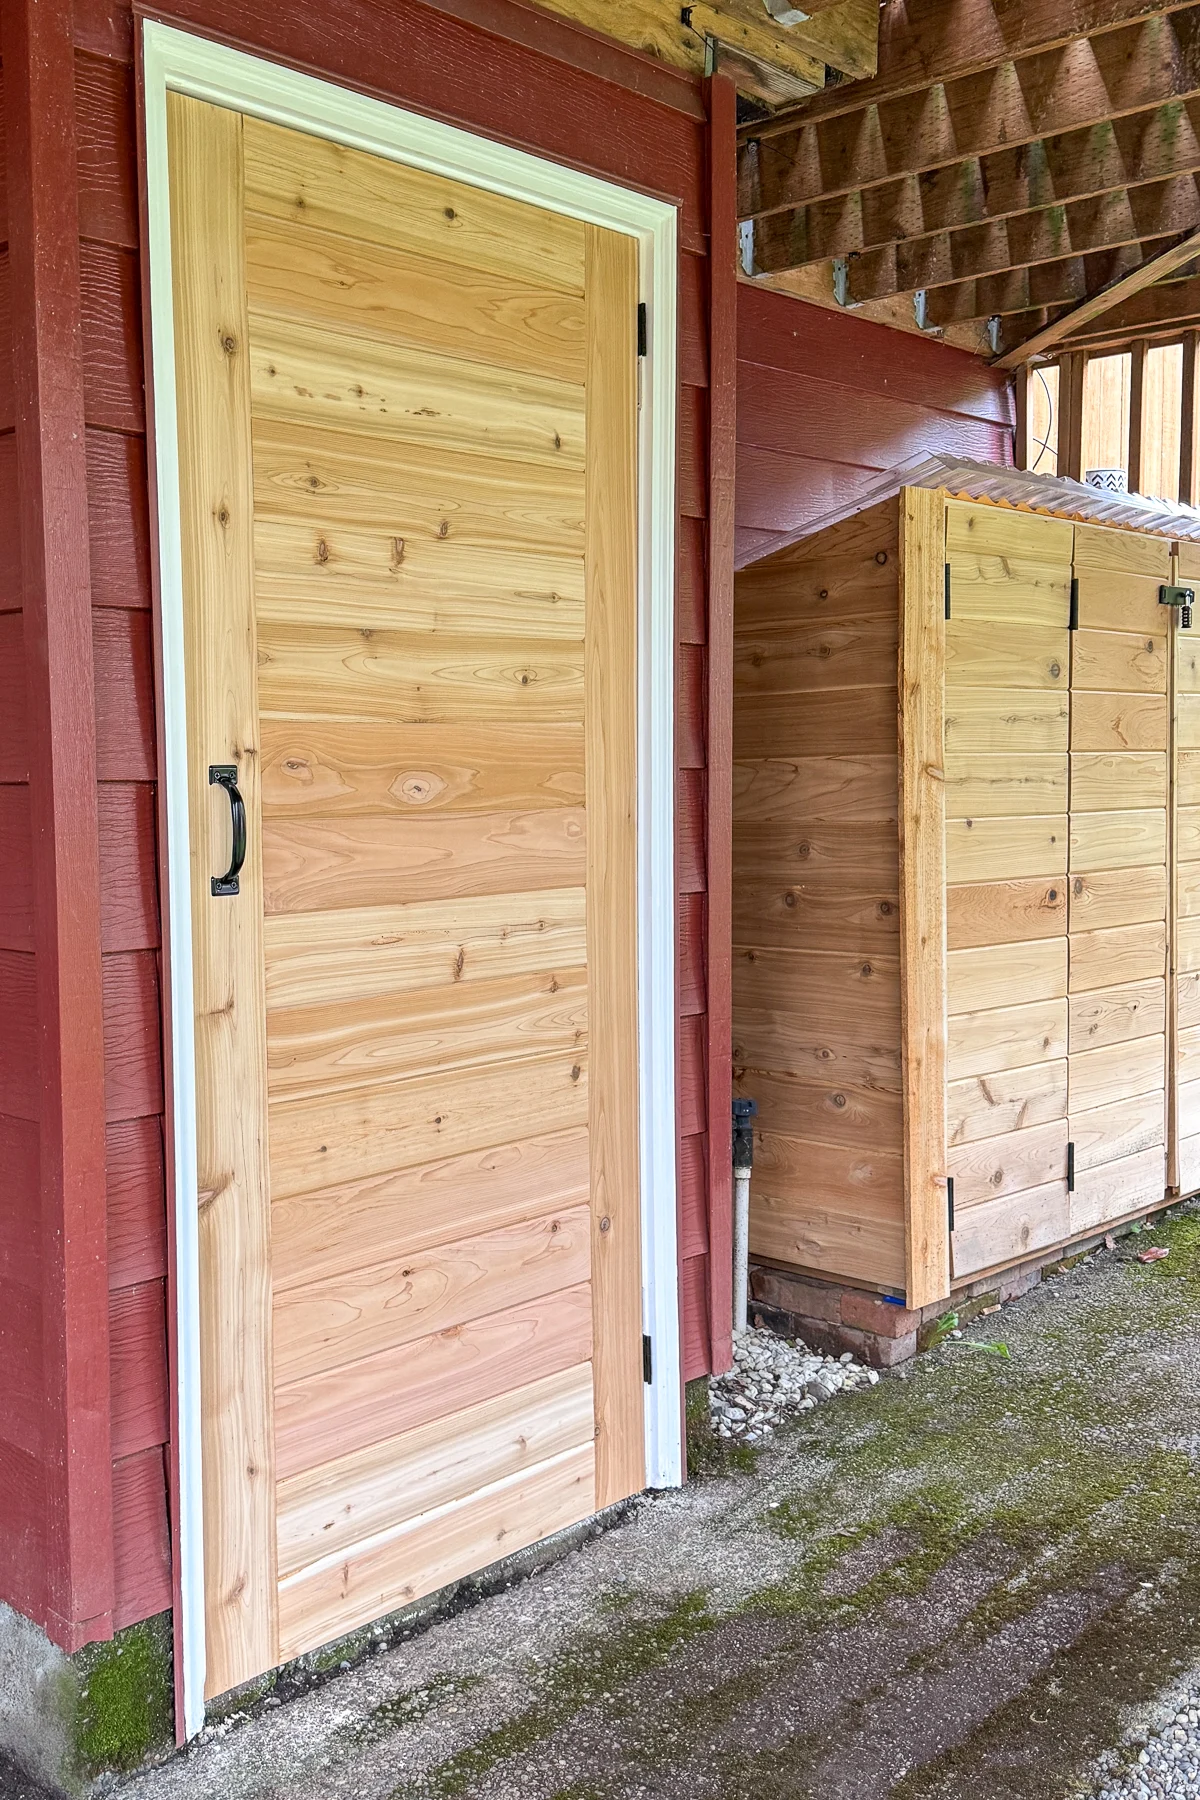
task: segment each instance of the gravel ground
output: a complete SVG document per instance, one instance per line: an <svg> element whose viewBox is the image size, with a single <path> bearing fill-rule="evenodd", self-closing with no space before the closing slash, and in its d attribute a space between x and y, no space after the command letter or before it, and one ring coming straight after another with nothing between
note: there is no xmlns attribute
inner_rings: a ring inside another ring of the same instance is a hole
<svg viewBox="0 0 1200 1800"><path fill-rule="evenodd" d="M305 1691L250 1707L244 1720L118 1786L122 1800L884 1800L1148 1800L1200 1794L1187 1762L1200 1734L1200 1454L1200 1209L1192 1207L1159 1232L1121 1241L876 1383L865 1372L750 1333L689 1449L698 1478L685 1491L637 1500L621 1524L562 1560ZM1151 1241L1170 1254L1144 1267L1137 1259Z"/></svg>
<svg viewBox="0 0 1200 1800"><path fill-rule="evenodd" d="M1154 1729L1130 1766L1104 1780L1094 1791L1094 1800L1193 1800L1200 1795L1200 1679L1193 1679L1170 1692L1170 1715Z"/></svg>
<svg viewBox="0 0 1200 1800"><path fill-rule="evenodd" d="M781 1423L843 1393L878 1384L879 1373L856 1363L849 1351L838 1357L819 1355L799 1340L787 1341L764 1329L734 1332L734 1367L723 1377L710 1383L710 1418L717 1437L755 1446L769 1441Z"/></svg>

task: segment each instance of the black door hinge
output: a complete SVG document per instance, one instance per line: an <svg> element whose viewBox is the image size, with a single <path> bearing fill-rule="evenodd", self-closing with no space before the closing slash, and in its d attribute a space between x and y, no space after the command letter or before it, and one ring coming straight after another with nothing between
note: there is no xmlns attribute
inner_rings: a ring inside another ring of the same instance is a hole
<svg viewBox="0 0 1200 1800"><path fill-rule="evenodd" d="M1074 631L1078 629L1079 585L1078 577L1073 575L1071 580L1070 591L1069 630Z"/></svg>
<svg viewBox="0 0 1200 1800"><path fill-rule="evenodd" d="M1075 1187L1075 1147L1073 1142L1067 1142L1067 1161L1066 1178L1067 1192L1073 1192Z"/></svg>
<svg viewBox="0 0 1200 1800"><path fill-rule="evenodd" d="M948 1177L946 1182L949 1232L953 1233L955 1229L955 1202L954 1189L955 1185L953 1177Z"/></svg>
<svg viewBox="0 0 1200 1800"><path fill-rule="evenodd" d="M649 1334L643 1334L642 1344L643 1358L643 1377L645 1385L653 1384L652 1340Z"/></svg>
<svg viewBox="0 0 1200 1800"><path fill-rule="evenodd" d="M646 303L639 303L637 313L637 341L639 358L646 356L648 351L648 311Z"/></svg>
<svg viewBox="0 0 1200 1800"><path fill-rule="evenodd" d="M949 621L951 617L951 566L948 561L945 565L944 578L944 618Z"/></svg>

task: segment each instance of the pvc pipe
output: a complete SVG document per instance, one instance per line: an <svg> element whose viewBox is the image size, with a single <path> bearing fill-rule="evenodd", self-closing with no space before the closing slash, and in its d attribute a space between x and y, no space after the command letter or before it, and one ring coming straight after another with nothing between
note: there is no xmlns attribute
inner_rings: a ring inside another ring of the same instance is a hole
<svg viewBox="0 0 1200 1800"><path fill-rule="evenodd" d="M745 1332L747 1325L748 1299L748 1272L749 1200L751 1171L749 1167L734 1168L734 1229L733 1233L734 1289L733 1324L735 1331Z"/></svg>

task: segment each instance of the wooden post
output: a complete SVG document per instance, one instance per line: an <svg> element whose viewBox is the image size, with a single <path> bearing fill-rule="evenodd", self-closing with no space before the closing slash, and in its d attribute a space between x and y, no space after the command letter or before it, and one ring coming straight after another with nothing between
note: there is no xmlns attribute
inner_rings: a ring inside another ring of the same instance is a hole
<svg viewBox="0 0 1200 1800"><path fill-rule="evenodd" d="M1193 329L1184 334L1181 385L1179 499L1186 504L1196 504L1196 460L1195 453L1197 353L1198 333Z"/></svg>
<svg viewBox="0 0 1200 1800"><path fill-rule="evenodd" d="M1058 474L1078 480L1082 477L1082 427L1084 376L1087 353L1077 351L1064 354L1060 360L1059 395Z"/></svg>
<svg viewBox="0 0 1200 1800"><path fill-rule="evenodd" d="M1141 493L1143 400L1146 345L1144 341L1138 341L1131 346L1131 363L1128 453L1128 488L1131 493Z"/></svg>
<svg viewBox="0 0 1200 1800"><path fill-rule="evenodd" d="M732 1363L732 921L734 493L736 468L737 240L736 88L718 69L708 82L710 195L709 440L707 834L707 1100L709 1143L709 1298L712 1370L723 1373Z"/></svg>
<svg viewBox="0 0 1200 1800"><path fill-rule="evenodd" d="M6 102L17 477L27 687L40 1105L41 1285L44 1400L42 1418L46 1500L44 1625L67 1650L111 1633L114 1577L106 1224L103 1012L94 691L85 443L73 51L70 0L3 0L0 23Z"/></svg>
<svg viewBox="0 0 1200 1800"><path fill-rule="evenodd" d="M1016 372L1014 379L1015 430L1014 435L1014 462L1017 469L1027 469L1029 465L1029 428L1028 421L1029 399L1029 367L1024 363Z"/></svg>

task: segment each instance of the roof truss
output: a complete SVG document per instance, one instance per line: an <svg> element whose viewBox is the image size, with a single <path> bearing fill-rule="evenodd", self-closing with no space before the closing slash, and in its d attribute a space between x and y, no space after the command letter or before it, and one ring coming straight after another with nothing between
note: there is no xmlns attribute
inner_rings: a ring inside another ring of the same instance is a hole
<svg viewBox="0 0 1200 1800"><path fill-rule="evenodd" d="M832 88L743 133L738 180L742 218L753 223L753 271L769 276L837 270L836 291L841 304L894 306L902 299L925 328L990 325L1008 352L1020 322L1034 334L1118 279L1131 275L1200 227L1200 0L963 0L951 10L940 0L888 0L881 17L880 72L874 79Z"/></svg>

